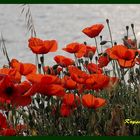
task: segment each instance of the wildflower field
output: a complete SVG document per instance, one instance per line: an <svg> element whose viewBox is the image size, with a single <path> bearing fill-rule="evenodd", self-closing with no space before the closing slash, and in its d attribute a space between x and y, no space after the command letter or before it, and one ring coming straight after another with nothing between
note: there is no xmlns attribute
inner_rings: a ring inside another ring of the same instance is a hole
<svg viewBox="0 0 140 140"><path fill-rule="evenodd" d="M29 37L27 45L35 58L35 62L33 63L28 62L24 63L14 58L9 58L8 51L3 37L1 34L0 47L2 52L7 60L7 64L1 64L0 73L0 135L3 136L133 136L140 135L140 54L139 45L135 33L135 27L133 23L126 27L126 34L121 42L114 42L112 38L112 32L110 26L110 20L107 18L104 24L99 23L91 25L89 25L80 31L84 36L88 36L93 42L93 44L88 44L88 42L71 42L65 45L62 50L73 55L73 59L59 54L52 58L55 62L54 66L46 64L45 59L49 53L57 52L60 43L55 39L50 40L39 38L33 23L33 19L29 5L23 5L21 13L26 16L25 17L27 28L31 36ZM102 33L105 27L108 29L109 40L104 40ZM129 37L130 32L134 35ZM25 6L27 6L27 11L25 10Z"/></svg>

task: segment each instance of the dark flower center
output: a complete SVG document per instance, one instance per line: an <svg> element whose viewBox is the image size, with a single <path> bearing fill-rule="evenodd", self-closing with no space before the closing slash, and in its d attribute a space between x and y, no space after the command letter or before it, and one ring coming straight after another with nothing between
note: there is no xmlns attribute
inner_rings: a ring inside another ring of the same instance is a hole
<svg viewBox="0 0 140 140"><path fill-rule="evenodd" d="M12 87L8 87L5 89L5 93L9 96L11 96L13 92L14 91Z"/></svg>

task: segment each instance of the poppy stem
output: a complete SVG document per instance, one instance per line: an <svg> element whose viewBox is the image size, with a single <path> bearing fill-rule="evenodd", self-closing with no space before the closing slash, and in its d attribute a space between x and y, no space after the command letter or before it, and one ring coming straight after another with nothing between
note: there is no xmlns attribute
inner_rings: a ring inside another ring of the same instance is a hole
<svg viewBox="0 0 140 140"><path fill-rule="evenodd" d="M102 36L100 36L100 42L102 42ZM103 49L101 44L101 52L103 52Z"/></svg>
<svg viewBox="0 0 140 140"><path fill-rule="evenodd" d="M134 24L131 24L131 26L134 37L136 44L136 49L137 47L137 40L136 35L134 29Z"/></svg>
<svg viewBox="0 0 140 140"><path fill-rule="evenodd" d="M109 32L110 37L112 46L113 48L113 42L112 35L109 22L109 19L106 19L107 25Z"/></svg>
<svg viewBox="0 0 140 140"><path fill-rule="evenodd" d="M99 54L99 53L97 41L96 37L94 38L95 42L95 43L97 50L98 56Z"/></svg>

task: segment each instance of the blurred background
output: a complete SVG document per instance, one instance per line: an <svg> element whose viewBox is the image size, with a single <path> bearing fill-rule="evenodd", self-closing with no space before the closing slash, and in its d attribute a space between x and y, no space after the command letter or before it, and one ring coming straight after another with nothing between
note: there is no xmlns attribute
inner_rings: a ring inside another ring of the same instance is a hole
<svg viewBox="0 0 140 140"><path fill-rule="evenodd" d="M134 23L135 27L136 34L139 34L140 30L140 5L128 4L119 5L117 4L70 4L31 4L30 6L37 35L37 37L46 40L50 39L54 39L58 41L59 48L56 53L50 53L45 56L45 64L48 65L54 62L53 57L58 54L59 54L71 57L71 55L61 50L64 47L69 43L73 42L77 42L82 43L86 40L89 45L94 45L94 40L89 38L81 32L84 27L90 26L97 23L101 23L105 25L105 27L101 35L103 35L103 40L109 40L109 35L106 24L107 17L110 21L111 28L113 36L113 40L121 44L123 36L126 34L125 26ZM21 61L26 62L35 62L35 57L29 49L28 46L28 40L30 35L27 31L25 21L25 15L21 15L22 6L15 4L0 4L0 33L2 33L4 37L8 53L10 58L15 58ZM7 62L1 51L0 52L0 62L1 66Z"/></svg>

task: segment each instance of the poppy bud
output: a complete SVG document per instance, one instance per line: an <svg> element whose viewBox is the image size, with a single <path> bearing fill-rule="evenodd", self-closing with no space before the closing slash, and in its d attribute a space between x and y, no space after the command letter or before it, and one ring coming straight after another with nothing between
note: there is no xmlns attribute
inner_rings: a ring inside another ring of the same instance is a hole
<svg viewBox="0 0 140 140"><path fill-rule="evenodd" d="M85 64L88 65L88 61L86 59Z"/></svg>
<svg viewBox="0 0 140 140"><path fill-rule="evenodd" d="M102 35L100 35L100 40L102 40Z"/></svg>
<svg viewBox="0 0 140 140"><path fill-rule="evenodd" d="M103 56L107 56L107 53L103 53Z"/></svg>
<svg viewBox="0 0 140 140"><path fill-rule="evenodd" d="M131 26L132 30L134 28L134 24L132 22Z"/></svg>
<svg viewBox="0 0 140 140"><path fill-rule="evenodd" d="M81 63L81 59L78 59L78 63L80 64Z"/></svg>
<svg viewBox="0 0 140 140"><path fill-rule="evenodd" d="M101 40L100 45L104 45L109 41L104 41L106 40L102 41Z"/></svg>
<svg viewBox="0 0 140 140"><path fill-rule="evenodd" d="M106 22L109 23L109 19L106 19Z"/></svg>
<svg viewBox="0 0 140 140"><path fill-rule="evenodd" d="M56 67L60 66L56 64L57 65L55 65L52 67L54 70L58 68Z"/></svg>
<svg viewBox="0 0 140 140"><path fill-rule="evenodd" d="M83 59L80 60L83 65Z"/></svg>
<svg viewBox="0 0 140 140"><path fill-rule="evenodd" d="M97 63L98 60L98 57L96 55L95 59Z"/></svg>
<svg viewBox="0 0 140 140"><path fill-rule="evenodd" d="M44 63L44 56L41 56L40 59L41 63Z"/></svg>
<svg viewBox="0 0 140 140"><path fill-rule="evenodd" d="M87 42L84 42L85 45L87 45Z"/></svg>
<svg viewBox="0 0 140 140"><path fill-rule="evenodd" d="M126 30L129 30L129 26L126 26Z"/></svg>
<svg viewBox="0 0 140 140"><path fill-rule="evenodd" d="M41 69L41 64L38 64L38 68Z"/></svg>
<svg viewBox="0 0 140 140"><path fill-rule="evenodd" d="M77 66L79 67L77 68L81 70L81 66Z"/></svg>
<svg viewBox="0 0 140 140"><path fill-rule="evenodd" d="M117 42L114 42L114 45L117 45Z"/></svg>

